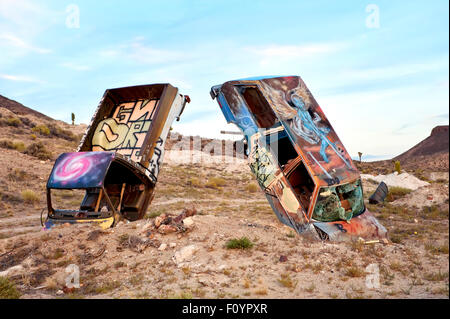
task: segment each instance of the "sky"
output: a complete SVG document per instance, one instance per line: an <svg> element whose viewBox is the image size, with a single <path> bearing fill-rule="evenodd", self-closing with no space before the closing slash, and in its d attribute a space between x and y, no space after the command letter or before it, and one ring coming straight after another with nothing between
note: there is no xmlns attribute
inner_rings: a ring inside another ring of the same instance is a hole
<svg viewBox="0 0 450 319"><path fill-rule="evenodd" d="M170 83L192 98L180 120L172 125L175 131L188 135L221 138L234 138L229 135L221 135L219 130L238 131L235 127L226 123L217 103L208 94L212 86L235 79L267 75L300 75L307 85L351 155L361 152L368 158L390 158L407 150L428 136L434 126L449 124L449 4L447 0L417 1L331 1L216 0L164 1L60 1L0 0L0 94L57 119L69 122L73 111L78 123L88 123L105 90L111 88L156 83Z"/></svg>

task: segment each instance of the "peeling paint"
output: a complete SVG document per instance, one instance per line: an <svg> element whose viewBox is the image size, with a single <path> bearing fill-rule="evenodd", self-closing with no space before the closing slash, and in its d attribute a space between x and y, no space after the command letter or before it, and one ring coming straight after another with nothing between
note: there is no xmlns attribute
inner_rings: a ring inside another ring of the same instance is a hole
<svg viewBox="0 0 450 319"><path fill-rule="evenodd" d="M368 238L385 238L388 232L365 208L363 200L363 191L359 173L350 156L320 107L300 77L295 76L285 77L263 77L231 81L212 87L211 96L217 99L227 122L235 124L243 133L248 144L248 159L250 168L279 220L302 234L314 232L313 237L334 240L348 240L364 236Z"/></svg>

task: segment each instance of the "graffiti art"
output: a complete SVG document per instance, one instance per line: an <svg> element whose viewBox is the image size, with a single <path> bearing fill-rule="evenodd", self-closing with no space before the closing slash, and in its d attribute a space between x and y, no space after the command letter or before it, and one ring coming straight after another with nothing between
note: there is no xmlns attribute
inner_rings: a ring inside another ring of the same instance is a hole
<svg viewBox="0 0 450 319"><path fill-rule="evenodd" d="M168 84L155 84L106 90L79 145L77 152L61 154L56 161L47 183L47 200L48 212L47 219L43 224L49 226L60 223L94 222L106 227L114 226L120 219L135 220L143 218L151 201L163 159L165 141L173 121L179 118L189 98L178 93L178 89ZM55 209L52 205L52 192L56 189L84 189L86 194L78 210Z"/></svg>
<svg viewBox="0 0 450 319"><path fill-rule="evenodd" d="M220 102L221 109L227 121L238 126L244 135L249 146L248 157L249 165L279 220L302 234L308 234L320 239L346 240L361 236L382 238L386 237L387 231L371 214L366 208L363 201L363 192L358 170L320 107L300 77L295 76L285 77L262 77L231 81L212 87L211 96ZM261 144L261 136L266 138Z"/></svg>

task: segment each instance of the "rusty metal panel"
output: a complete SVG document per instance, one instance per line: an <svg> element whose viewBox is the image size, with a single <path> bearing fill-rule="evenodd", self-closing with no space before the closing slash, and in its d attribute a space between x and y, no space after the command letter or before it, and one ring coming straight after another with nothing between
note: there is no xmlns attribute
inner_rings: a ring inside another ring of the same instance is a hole
<svg viewBox="0 0 450 319"><path fill-rule="evenodd" d="M211 97L216 98L227 121L238 126L243 133L248 143L248 159L250 168L278 218L285 224L304 234L314 232L316 238L336 239L343 236L351 237L358 236L381 237L385 236L385 230L371 214L365 211L362 186L359 173L350 156L320 107L300 77L296 76L263 77L229 81L211 88Z"/></svg>

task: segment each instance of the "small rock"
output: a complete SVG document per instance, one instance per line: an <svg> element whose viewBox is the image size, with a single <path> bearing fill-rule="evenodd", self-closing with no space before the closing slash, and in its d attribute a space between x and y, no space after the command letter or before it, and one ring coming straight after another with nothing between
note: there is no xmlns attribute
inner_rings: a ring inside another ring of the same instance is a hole
<svg viewBox="0 0 450 319"><path fill-rule="evenodd" d="M416 219L414 219L414 223L418 223L418 220Z"/></svg>
<svg viewBox="0 0 450 319"><path fill-rule="evenodd" d="M142 228L141 233L144 233L152 228L153 226L151 222L147 223L145 223Z"/></svg>
<svg viewBox="0 0 450 319"><path fill-rule="evenodd" d="M283 255L281 255L279 259L280 262L286 262L288 260L287 256Z"/></svg>
<svg viewBox="0 0 450 319"><path fill-rule="evenodd" d="M64 294L63 290L59 290L55 293L58 295L60 295Z"/></svg>
<svg viewBox="0 0 450 319"><path fill-rule="evenodd" d="M228 267L227 265L223 264L219 266L218 269L220 271L222 271Z"/></svg>
<svg viewBox="0 0 450 319"><path fill-rule="evenodd" d="M175 253L173 257L173 261L177 264L179 264L190 259L195 253L198 249L199 248L195 245L189 245L182 248L176 252Z"/></svg>
<svg viewBox="0 0 450 319"><path fill-rule="evenodd" d="M155 218L154 223L155 227L158 228L159 228L163 221L166 219L167 215L164 213L160 215Z"/></svg>
<svg viewBox="0 0 450 319"><path fill-rule="evenodd" d="M160 251L164 251L167 247L167 244L163 243L159 246L158 250Z"/></svg>
<svg viewBox="0 0 450 319"><path fill-rule="evenodd" d="M76 288L74 287L68 288L70 287L64 286L63 289L63 291L65 294L72 293L74 292Z"/></svg>
<svg viewBox="0 0 450 319"><path fill-rule="evenodd" d="M0 277L6 277L16 275L20 273L24 270L24 267L21 265L18 265L11 267L7 269L4 271L0 272Z"/></svg>
<svg viewBox="0 0 450 319"><path fill-rule="evenodd" d="M158 232L160 232L162 234L166 234L176 232L178 230L175 226L171 225L167 225L163 224L164 225L160 225L159 229L158 227Z"/></svg>
<svg viewBox="0 0 450 319"><path fill-rule="evenodd" d="M171 248L175 248L177 244L173 242L169 244L170 249Z"/></svg>
<svg viewBox="0 0 450 319"><path fill-rule="evenodd" d="M188 217L184 219L183 222L184 226L187 228L189 228L193 226L194 225L194 221L193 221L192 217Z"/></svg>

